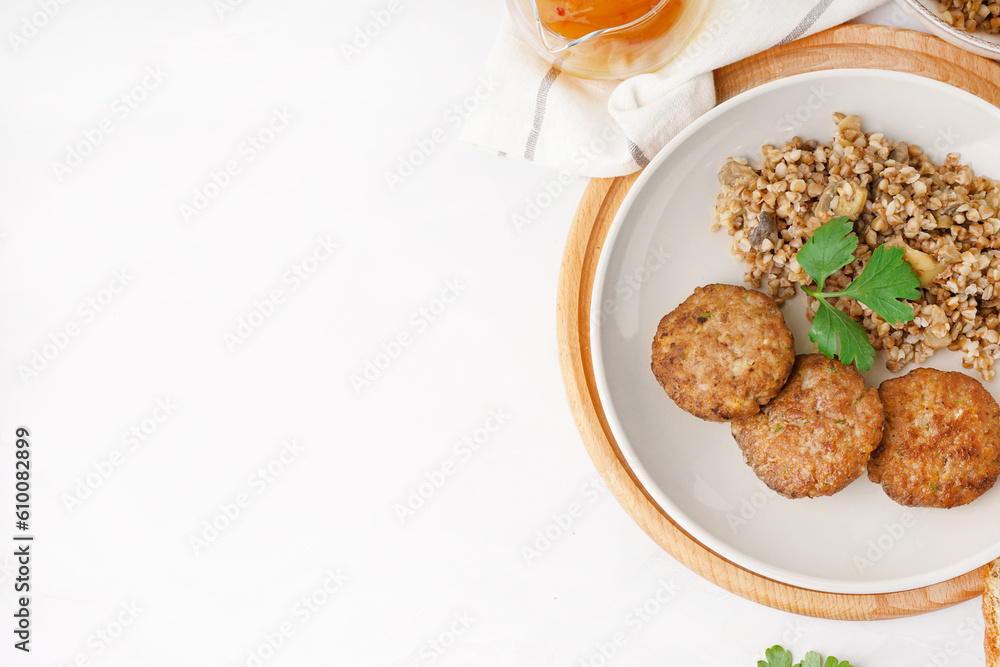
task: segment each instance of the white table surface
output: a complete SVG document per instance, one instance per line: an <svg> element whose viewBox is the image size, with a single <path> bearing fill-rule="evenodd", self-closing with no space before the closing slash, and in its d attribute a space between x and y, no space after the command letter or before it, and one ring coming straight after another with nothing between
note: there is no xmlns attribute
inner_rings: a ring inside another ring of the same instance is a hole
<svg viewBox="0 0 1000 667"><path fill-rule="evenodd" d="M170 2L10 0L0 13L8 42L1 49L0 246L5 372L0 374L1 510L0 591L0 665L221 666L755 665L766 647L780 642L800 657L811 648L864 666L983 665L979 599L918 617L880 622L844 622L796 616L742 599L689 572L648 538L604 489L582 445L564 396L556 345L556 285L567 229L586 180L574 178L527 227L512 222L556 175L524 162L499 158L459 142L461 104L473 104L483 63L505 10L501 2L462 3L181 0ZM14 650L13 462L18 425L32 432L31 653ZM341 48L376 11L392 17L368 45L348 57ZM430 154L412 174L391 188L385 177L417 149ZM891 4L861 20L916 27Z"/></svg>

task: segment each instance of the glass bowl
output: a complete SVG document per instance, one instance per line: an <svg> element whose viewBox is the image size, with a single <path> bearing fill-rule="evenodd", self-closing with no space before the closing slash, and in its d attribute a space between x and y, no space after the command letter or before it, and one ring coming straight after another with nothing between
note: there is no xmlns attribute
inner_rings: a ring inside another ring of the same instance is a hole
<svg viewBox="0 0 1000 667"><path fill-rule="evenodd" d="M509 12L520 33L537 54L567 74L593 79L621 79L658 69L675 57L701 25L709 0L662 0L643 14L636 15L635 7L642 4L633 0L631 13L627 8L628 4L619 0L507 0ZM587 17L603 12L601 23L588 23ZM614 15L621 19L617 25L609 24Z"/></svg>

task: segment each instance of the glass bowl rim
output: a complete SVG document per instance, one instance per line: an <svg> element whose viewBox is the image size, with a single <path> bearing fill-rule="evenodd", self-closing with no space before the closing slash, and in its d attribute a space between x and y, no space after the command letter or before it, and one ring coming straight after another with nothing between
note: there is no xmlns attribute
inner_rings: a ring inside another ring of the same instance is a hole
<svg viewBox="0 0 1000 667"><path fill-rule="evenodd" d="M553 53L568 49L606 34L615 34L629 30L648 20L657 14L668 4L676 0L661 0L645 14L627 23L617 26L598 29L577 38L570 39L553 30L541 18L536 0L529 0L538 31L544 45ZM545 37L546 33L555 39L568 42L555 49L550 48Z"/></svg>

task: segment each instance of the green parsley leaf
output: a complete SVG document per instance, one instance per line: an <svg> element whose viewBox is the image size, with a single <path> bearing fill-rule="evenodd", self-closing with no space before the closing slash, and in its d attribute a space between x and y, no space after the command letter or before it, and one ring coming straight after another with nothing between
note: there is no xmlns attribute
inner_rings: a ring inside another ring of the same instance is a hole
<svg viewBox="0 0 1000 667"><path fill-rule="evenodd" d="M818 291L822 291L829 276L854 260L854 252L858 244L857 237L849 236L853 230L853 226L846 217L842 216L831 220L818 228L796 255L796 259L799 264L816 283Z"/></svg>
<svg viewBox="0 0 1000 667"><path fill-rule="evenodd" d="M765 651L766 661L758 661L758 667L792 667L792 660L791 653L783 648L779 645L775 645Z"/></svg>
<svg viewBox="0 0 1000 667"><path fill-rule="evenodd" d="M808 335L828 359L837 355L844 364L854 363L862 370L869 370L874 360L875 352L863 327L848 315L832 306L828 300L843 297L858 300L891 324L913 320L913 310L911 305L900 300L919 298L919 279L909 263L902 259L903 249L878 246L861 272L843 291L823 292L828 277L853 261L858 242L846 217L842 216L831 220L819 227L799 251L796 257L799 264L817 284L815 291L804 287L805 292L819 300L819 306Z"/></svg>
<svg viewBox="0 0 1000 667"><path fill-rule="evenodd" d="M804 659L795 666L797 667L822 667L822 661L821 656L817 653L811 651L806 653Z"/></svg>
<svg viewBox="0 0 1000 667"><path fill-rule="evenodd" d="M903 302L898 299L916 299L920 297L919 286L919 278L908 263L902 259L904 249L897 247L878 246L873 252L871 257L862 271L844 291L831 293L828 298L842 296L856 299L871 309L888 322L893 323L905 322L913 319L912 305Z"/></svg>
<svg viewBox="0 0 1000 667"><path fill-rule="evenodd" d="M792 658L791 653L783 648L778 644L765 651L766 660L758 660L757 667L793 667L791 662ZM802 661L795 663L794 667L854 667L847 661L840 661L836 658L832 656L828 657L824 663L821 655L811 651L807 653Z"/></svg>
<svg viewBox="0 0 1000 667"><path fill-rule="evenodd" d="M844 364L855 363L857 367L863 370L869 370L874 362L875 351L870 342L864 327L849 316L828 303L825 299L819 298L819 307L809 332L809 339L816 343L821 353L832 359L836 354ZM839 339L839 355L837 354Z"/></svg>

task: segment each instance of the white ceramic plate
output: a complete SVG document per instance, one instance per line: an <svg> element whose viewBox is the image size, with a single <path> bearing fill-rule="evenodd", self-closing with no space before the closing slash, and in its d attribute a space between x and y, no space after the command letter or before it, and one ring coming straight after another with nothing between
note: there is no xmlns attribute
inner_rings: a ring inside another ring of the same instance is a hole
<svg viewBox="0 0 1000 667"><path fill-rule="evenodd" d="M1000 110L976 97L931 79L880 70L831 70L787 78L758 87L716 107L683 132L652 161L630 191L611 228L598 265L592 301L592 347L598 391L614 435L633 471L657 503L692 536L720 555L760 575L805 588L842 593L879 593L925 586L961 575L1000 555L1000 485L967 506L948 510L908 509L893 502L864 476L836 495L824 498L788 500L767 489L744 462L727 424L704 422L676 408L650 371L650 344L660 318L691 294L696 286L719 282L742 284L743 264L730 254L730 238L725 231L711 232L719 168L728 156L744 156L759 165L762 144L779 145L796 135L827 143L834 133L833 112L860 114L865 132L880 131L890 138L920 145L937 163L949 152L959 152L978 174L1000 177ZM809 339L802 295L782 306L800 353L816 351ZM945 370L961 370L959 355L944 350L924 364ZM881 352L866 379L874 387L889 375ZM996 397L1000 394L1000 381L987 385Z"/></svg>
<svg viewBox="0 0 1000 667"><path fill-rule="evenodd" d="M938 0L896 0L902 7L932 32L951 44L987 58L1000 59L1000 35L995 35L982 32L969 33L954 27L945 22L940 16L938 8Z"/></svg>

